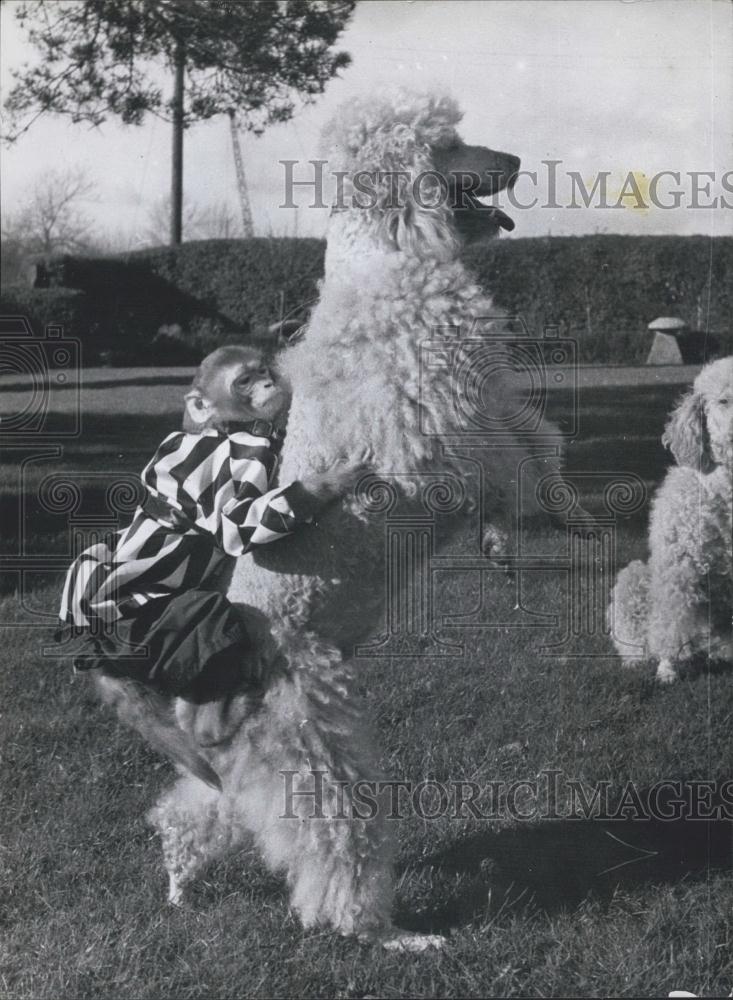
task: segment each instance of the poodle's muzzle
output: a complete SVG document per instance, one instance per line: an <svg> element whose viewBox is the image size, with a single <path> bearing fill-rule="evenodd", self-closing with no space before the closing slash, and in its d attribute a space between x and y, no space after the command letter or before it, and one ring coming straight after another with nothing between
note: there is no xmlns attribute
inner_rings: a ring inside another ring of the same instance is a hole
<svg viewBox="0 0 733 1000"><path fill-rule="evenodd" d="M469 177L478 179L478 186L471 186L471 193L478 197L491 197L506 188L511 189L514 185L521 163L519 158L511 154L495 151L486 147L457 143L449 147L434 149L432 157L436 170L443 176L450 186L456 186L461 177Z"/></svg>
<svg viewBox="0 0 733 1000"><path fill-rule="evenodd" d="M450 194L456 225L465 243L497 234L500 229L513 230L515 226L514 221L501 209L495 206L483 204L479 199L483 197L490 197L505 189L512 190L522 161L514 155L493 150L487 147L457 143L451 146L433 150L433 160L436 171L443 177Z"/></svg>

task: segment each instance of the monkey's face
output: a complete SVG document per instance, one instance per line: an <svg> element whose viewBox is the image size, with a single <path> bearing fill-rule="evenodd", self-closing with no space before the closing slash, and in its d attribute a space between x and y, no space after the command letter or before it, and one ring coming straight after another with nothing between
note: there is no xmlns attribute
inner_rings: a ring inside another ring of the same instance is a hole
<svg viewBox="0 0 733 1000"><path fill-rule="evenodd" d="M277 416L287 403L287 394L268 366L255 361L234 366L233 370L225 374L226 387L222 399L222 405L225 409L229 405L234 416L228 419L259 418L269 420Z"/></svg>
<svg viewBox="0 0 733 1000"><path fill-rule="evenodd" d="M193 387L186 397L186 415L184 419L184 430L200 431L212 426L216 427L231 421L247 421L255 419L275 420L288 405L288 392L258 355L247 349L230 349L224 348L210 356L202 365Z"/></svg>

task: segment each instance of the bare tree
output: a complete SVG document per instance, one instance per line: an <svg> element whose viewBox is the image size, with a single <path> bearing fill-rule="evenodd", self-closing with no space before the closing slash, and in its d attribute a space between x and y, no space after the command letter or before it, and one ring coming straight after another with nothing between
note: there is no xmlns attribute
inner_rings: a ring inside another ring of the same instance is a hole
<svg viewBox="0 0 733 1000"><path fill-rule="evenodd" d="M31 195L22 209L20 215L33 246L34 251L46 255L63 252L82 252L89 248L92 221L82 206L90 200L95 186L82 167L64 170L49 170L40 175L34 184Z"/></svg>
<svg viewBox="0 0 733 1000"><path fill-rule="evenodd" d="M93 247L94 253L100 256L109 256L131 252L141 248L141 242L130 229L119 227L95 230Z"/></svg>
<svg viewBox="0 0 733 1000"><path fill-rule="evenodd" d="M159 246L166 245L169 241L171 206L171 195L160 198L153 202L147 216L146 223L141 235L144 244L150 246ZM182 220L188 233L195 233L202 221L202 212L197 204L186 200L183 204Z"/></svg>
<svg viewBox="0 0 733 1000"><path fill-rule="evenodd" d="M96 248L92 234L93 222L83 206L93 199L94 184L82 168L48 170L37 177L30 194L14 213L5 213L2 218L2 276L4 282L23 280L33 259L60 253L90 253Z"/></svg>
<svg viewBox="0 0 733 1000"><path fill-rule="evenodd" d="M229 204L225 200L202 207L200 221L196 227L195 238L202 239L230 239L242 236L242 225L241 218L235 214Z"/></svg>
<svg viewBox="0 0 733 1000"><path fill-rule="evenodd" d="M31 272L31 261L22 238L22 233L9 226L7 218L3 218L0 245L0 281L1 285L29 283L32 279Z"/></svg>
<svg viewBox="0 0 733 1000"><path fill-rule="evenodd" d="M241 221L225 200L201 206L197 203L186 200L183 206L183 222L190 239L229 239L241 237ZM168 242L170 207L171 201L170 196L165 196L153 203L147 218L147 223L142 233L142 241L149 246L161 246Z"/></svg>

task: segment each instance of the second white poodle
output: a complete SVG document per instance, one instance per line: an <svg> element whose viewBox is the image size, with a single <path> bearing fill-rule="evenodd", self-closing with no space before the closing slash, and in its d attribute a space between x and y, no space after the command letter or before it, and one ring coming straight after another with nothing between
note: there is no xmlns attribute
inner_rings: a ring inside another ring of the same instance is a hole
<svg viewBox="0 0 733 1000"><path fill-rule="evenodd" d="M662 441L673 453L678 465L669 470L654 499L649 527L650 561L635 561L620 572L612 594L610 619L615 648L627 664L651 658L658 660L657 680L668 683L676 678L678 666L701 654L717 660L733 660L731 625L733 600L733 356L706 365L695 380L692 390L684 397L668 421Z"/></svg>

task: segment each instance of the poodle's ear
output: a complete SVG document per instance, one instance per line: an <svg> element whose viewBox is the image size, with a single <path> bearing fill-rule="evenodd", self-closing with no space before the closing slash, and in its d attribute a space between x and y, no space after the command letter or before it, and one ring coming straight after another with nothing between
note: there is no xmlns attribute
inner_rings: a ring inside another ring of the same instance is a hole
<svg viewBox="0 0 733 1000"><path fill-rule="evenodd" d="M400 172L386 172L377 199L377 208L381 217L380 224L385 240L396 249L409 252L413 256L449 260L458 254L460 243L453 222L453 214L448 204L448 193L443 182L433 167L427 148L413 153L410 169Z"/></svg>
<svg viewBox="0 0 733 1000"><path fill-rule="evenodd" d="M667 423L662 439L663 445L671 450L677 463L684 466L689 466L704 472L710 471L714 466L706 423L703 398L698 394L690 391L680 402Z"/></svg>
<svg viewBox="0 0 733 1000"><path fill-rule="evenodd" d="M405 251L416 257L429 257L441 260L451 260L457 255L459 242L452 225L452 213L442 206L430 207L417 206L412 200L407 200L402 208L389 210L385 215L383 222L383 229L386 239L395 249Z"/></svg>

